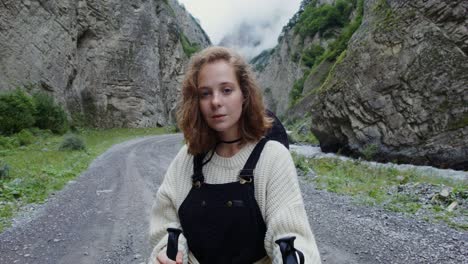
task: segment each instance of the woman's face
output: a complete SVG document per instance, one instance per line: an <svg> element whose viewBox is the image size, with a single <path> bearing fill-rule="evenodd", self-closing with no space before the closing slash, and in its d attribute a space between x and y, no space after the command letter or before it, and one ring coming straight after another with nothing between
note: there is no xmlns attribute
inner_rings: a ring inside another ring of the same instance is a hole
<svg viewBox="0 0 468 264"><path fill-rule="evenodd" d="M219 60L211 63L205 64L201 69L198 78L198 88L200 107L203 116L209 127L217 131L222 140L231 140L239 138L239 120L242 113L243 95L235 74L234 68L227 62L223 60Z"/></svg>

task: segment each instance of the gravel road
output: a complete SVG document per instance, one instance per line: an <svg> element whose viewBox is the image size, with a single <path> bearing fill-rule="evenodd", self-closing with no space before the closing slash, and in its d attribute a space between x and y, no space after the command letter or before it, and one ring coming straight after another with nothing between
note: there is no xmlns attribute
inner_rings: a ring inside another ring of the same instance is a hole
<svg viewBox="0 0 468 264"><path fill-rule="evenodd" d="M81 263L144 263L150 252L147 235L149 211L155 194L170 162L180 148L182 139L181 135L163 135L136 139L114 146L94 161L86 172L53 196L44 205L27 207L21 217L15 218L13 227L0 234L0 264L20 263L24 264ZM396 213L387 212L382 209L355 205L350 198L314 189L312 185L301 178L301 186L310 220L324 263L468 263L468 233L456 231L445 226L431 224Z"/></svg>

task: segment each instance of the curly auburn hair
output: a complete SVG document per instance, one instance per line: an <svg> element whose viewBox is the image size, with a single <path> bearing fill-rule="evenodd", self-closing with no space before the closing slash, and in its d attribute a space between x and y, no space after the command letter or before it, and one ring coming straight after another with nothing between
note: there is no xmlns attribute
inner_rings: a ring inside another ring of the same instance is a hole
<svg viewBox="0 0 468 264"><path fill-rule="evenodd" d="M206 152L213 148L219 140L217 132L208 126L202 115L199 103L198 80L200 71L204 65L218 61L223 60L230 64L234 69L239 84L245 100L239 122L239 128L242 140L241 144L257 141L262 138L272 125L272 119L267 117L260 89L255 80L253 73L248 64L240 55L230 49L222 47L213 46L205 49L193 55L186 71L182 86L182 95L179 101L177 113L177 122L184 135L185 140L188 146L188 152L193 155Z"/></svg>

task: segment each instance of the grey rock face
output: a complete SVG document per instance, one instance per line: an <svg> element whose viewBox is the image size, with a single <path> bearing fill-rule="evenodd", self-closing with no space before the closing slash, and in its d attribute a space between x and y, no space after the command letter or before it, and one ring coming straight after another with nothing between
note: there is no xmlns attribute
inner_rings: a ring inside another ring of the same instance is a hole
<svg viewBox="0 0 468 264"><path fill-rule="evenodd" d="M292 55L296 53L300 54L302 50L302 40L293 31L293 26L298 19L300 14L310 0L304 0L301 4L300 10L293 16L288 24L283 29L278 39L278 45L272 50L262 52L259 56L253 58L251 62L255 67L258 81L263 91L267 107L278 115L283 115L287 109L289 101L289 94L295 81L303 76L305 69L297 62L299 58L294 62Z"/></svg>
<svg viewBox="0 0 468 264"><path fill-rule="evenodd" d="M323 151L341 151L362 155L371 152L374 159L422 164L468 170L468 31L468 1L433 0L429 1L377 0L365 1L364 19L361 26L351 39L345 57L336 64L329 80L320 90L307 98L312 112L312 130L319 139Z"/></svg>
<svg viewBox="0 0 468 264"><path fill-rule="evenodd" d="M260 67L256 66L257 79L264 92L265 100L267 107L278 115L284 114L288 106L289 100L289 94L293 86L294 81L302 77L305 69L298 63L292 60L291 54L300 51L300 37L296 35L290 30L288 31L283 31L283 36L274 50L270 51L272 54L265 54L268 58Z"/></svg>
<svg viewBox="0 0 468 264"><path fill-rule="evenodd" d="M272 50L268 54L264 52L250 62L255 65L258 80L264 92L265 101L269 109L280 115L290 115L288 109L290 100L289 96L295 81L303 77L307 68L301 62L302 51L314 44L326 47L333 38L329 39L321 38L317 33L313 38L307 37L303 40L299 35L294 32L294 27L305 7L312 2L310 0L303 0L299 11L291 18L289 22L284 28L278 39L278 45ZM334 4L336 0L319 0L315 2L317 6L325 4ZM321 67L327 70L331 66L326 63ZM321 71L317 74L328 74ZM303 93L309 92L305 88ZM341 30L337 28L337 33ZM309 82L314 82L309 78ZM304 88L309 87L305 85Z"/></svg>
<svg viewBox="0 0 468 264"><path fill-rule="evenodd" d="M180 83L188 57L184 52L180 40L183 32L192 43L197 43L203 48L211 43L198 25L176 1L146 0L129 1L115 0L97 0L31 1L25 0L4 2L0 8L0 90L7 90L30 83L39 84L40 88L49 92L66 108L74 120L83 119L89 124L98 127L145 127L170 124L170 111L174 107Z"/></svg>

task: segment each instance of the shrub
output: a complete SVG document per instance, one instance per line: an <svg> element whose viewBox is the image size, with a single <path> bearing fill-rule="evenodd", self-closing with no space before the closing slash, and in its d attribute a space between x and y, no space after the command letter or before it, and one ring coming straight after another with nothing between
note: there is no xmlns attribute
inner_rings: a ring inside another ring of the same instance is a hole
<svg viewBox="0 0 468 264"><path fill-rule="evenodd" d="M9 177L9 172L10 168L8 164L0 160L0 179Z"/></svg>
<svg viewBox="0 0 468 264"><path fill-rule="evenodd" d="M193 56L192 55L200 50L200 46L197 44L192 44L186 36L182 33L181 32L180 38L183 49L185 54L189 57Z"/></svg>
<svg viewBox="0 0 468 264"><path fill-rule="evenodd" d="M306 70L304 73L303 77L295 81L291 90L289 94L289 105L291 106L295 104L301 97L302 99L302 94L304 86L304 83L306 79L310 73L310 70Z"/></svg>
<svg viewBox="0 0 468 264"><path fill-rule="evenodd" d="M19 146L19 143L16 137L8 137L0 136L0 149L12 149Z"/></svg>
<svg viewBox="0 0 468 264"><path fill-rule="evenodd" d="M324 4L317 7L313 4L309 4L304 10L304 11L300 16L298 22L295 27L295 32L299 34L304 38L307 36L313 36L317 33L323 34L327 29L335 27L340 27L346 24L352 11L356 4L356 0L338 0L334 5Z"/></svg>
<svg viewBox="0 0 468 264"><path fill-rule="evenodd" d="M35 141L35 137L34 136L29 130L24 129L20 131L16 136L20 145L27 145L31 144Z"/></svg>
<svg viewBox="0 0 468 264"><path fill-rule="evenodd" d="M67 116L65 112L61 106L55 103L53 97L45 93L40 92L34 94L33 97L36 107L35 124L38 128L45 129L49 129L55 133L61 134L65 133L68 129L68 123Z"/></svg>
<svg viewBox="0 0 468 264"><path fill-rule="evenodd" d="M79 130L84 128L87 127L87 123L85 115L76 111L70 113L71 115L70 130L73 132L79 131Z"/></svg>
<svg viewBox="0 0 468 264"><path fill-rule="evenodd" d="M180 130L178 126L174 125L170 125L165 127L165 131L168 133L176 133L180 132Z"/></svg>
<svg viewBox="0 0 468 264"><path fill-rule="evenodd" d="M304 84L304 78L300 78L294 82L292 90L290 92L289 96L290 102L290 106L294 105L296 101L300 98L301 98Z"/></svg>
<svg viewBox="0 0 468 264"><path fill-rule="evenodd" d="M85 150L86 148L85 144L82 138L75 134L69 134L65 135L64 139L61 144L59 148L59 150L63 151L68 150L72 150L70 151L77 150Z"/></svg>
<svg viewBox="0 0 468 264"><path fill-rule="evenodd" d="M315 63L317 59L318 58L323 54L325 50L322 46L318 45L312 45L310 48L306 49L303 53L302 61L306 66L310 67L314 66Z"/></svg>
<svg viewBox="0 0 468 264"><path fill-rule="evenodd" d="M362 148L362 153L363 157L367 160L371 160L374 158L378 151L378 145L374 144L376 143L373 143L365 145L363 149Z"/></svg>
<svg viewBox="0 0 468 264"><path fill-rule="evenodd" d="M336 40L331 43L330 44L327 51L319 59L319 61L326 59L330 61L334 61L347 47L348 43L350 39L354 33L360 26L362 21L363 11L363 0L359 0L357 8L357 15L355 19L344 27L341 33Z"/></svg>
<svg viewBox="0 0 468 264"><path fill-rule="evenodd" d="M33 127L28 129L35 137L39 137L46 138L52 135L53 134L51 130L49 129L40 129L36 127Z"/></svg>
<svg viewBox="0 0 468 264"><path fill-rule="evenodd" d="M34 121L35 107L33 99L23 91L17 88L17 90L10 92L5 93L0 95L0 133L3 134L10 135L18 132L23 129L31 127L34 125Z"/></svg>
<svg viewBox="0 0 468 264"><path fill-rule="evenodd" d="M327 4L317 7L309 4L301 15L299 20L295 27L295 32L303 38L307 36L313 36L318 32L323 38L328 38L333 29L338 27L342 28L341 32L333 42L329 45L325 51L313 47L304 51L302 61L306 66L311 67L320 63L324 60L333 62L342 52L346 50L349 41L353 34L361 25L363 14L363 0L337 0L334 6ZM356 16L353 21L349 21L350 13L356 8Z"/></svg>

